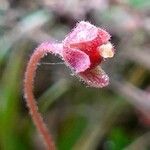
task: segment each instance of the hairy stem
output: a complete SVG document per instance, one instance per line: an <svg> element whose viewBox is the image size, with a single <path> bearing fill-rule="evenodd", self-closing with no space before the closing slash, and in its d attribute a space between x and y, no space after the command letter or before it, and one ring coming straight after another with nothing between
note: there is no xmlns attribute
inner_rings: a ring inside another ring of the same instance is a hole
<svg viewBox="0 0 150 150"><path fill-rule="evenodd" d="M43 120L41 115L38 110L38 109L33 93L33 83L36 71L37 66L41 58L48 52L50 52L50 50L47 50L45 46L44 48L42 45L35 50L31 57L27 66L26 72L25 75L24 89L26 101L29 108L30 113L33 121L40 134L41 134L46 145L48 150L55 150L55 145Z"/></svg>

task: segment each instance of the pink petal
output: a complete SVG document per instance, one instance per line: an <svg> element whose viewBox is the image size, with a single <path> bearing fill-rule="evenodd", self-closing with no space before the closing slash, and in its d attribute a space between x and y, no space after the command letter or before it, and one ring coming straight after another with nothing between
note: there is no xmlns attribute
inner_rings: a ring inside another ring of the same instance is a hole
<svg viewBox="0 0 150 150"><path fill-rule="evenodd" d="M98 36L100 40L101 38L101 42L100 45L103 44L104 44L109 41L111 37L109 33L106 31L100 28L98 28Z"/></svg>
<svg viewBox="0 0 150 150"><path fill-rule="evenodd" d="M104 72L100 66L97 66L96 68L89 70L86 71L78 74L78 77L82 79L80 80L82 80L89 86L97 88L101 88L107 86L109 83L109 78L105 72Z"/></svg>
<svg viewBox="0 0 150 150"><path fill-rule="evenodd" d="M85 52L92 51L97 47L103 44L104 44L110 40L110 34L104 30L93 25L88 22L82 21L81 22L77 24L77 26L73 29L71 33L67 35L67 36L63 42L64 46L71 46L69 47L80 49Z"/></svg>
<svg viewBox="0 0 150 150"><path fill-rule="evenodd" d="M75 71L75 73L83 72L84 71L90 67L90 61L89 56L85 53L77 49L67 48L69 47L64 47L63 53L63 57L66 64L74 71Z"/></svg>
<svg viewBox="0 0 150 150"><path fill-rule="evenodd" d="M81 21L81 22L77 24L77 25L71 33L65 38L64 43L66 44L70 44L81 43L93 40L95 38L96 38L98 32L98 28L89 23L90 22Z"/></svg>

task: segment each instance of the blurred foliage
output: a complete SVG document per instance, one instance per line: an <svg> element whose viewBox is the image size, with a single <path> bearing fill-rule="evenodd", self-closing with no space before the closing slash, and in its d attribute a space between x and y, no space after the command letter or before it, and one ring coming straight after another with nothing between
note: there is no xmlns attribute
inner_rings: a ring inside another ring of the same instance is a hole
<svg viewBox="0 0 150 150"><path fill-rule="evenodd" d="M144 8L147 7L147 9L150 5L150 4L149 0L144 0L146 1L140 0L128 0L128 3L133 6L137 8L142 8L142 10L144 6Z"/></svg>
<svg viewBox="0 0 150 150"><path fill-rule="evenodd" d="M35 96L37 99L39 107L56 143L58 150L138 150L146 150L150 149L150 135L149 131L150 127L150 58L150 1L148 0L61 0L57 1L53 0L45 0L41 1L29 0L24 1L10 0L0 0L0 150L22 150L31 149L40 150L44 149L42 141L35 128L29 115L25 102L23 92L23 84L25 68L31 54L36 46L43 41L61 41L77 22L81 20L86 20L91 22L98 26L102 27L111 33L112 37L112 41L116 50L116 55L112 60L104 62L103 67L110 76L110 84L107 88L99 89L90 88L79 82L64 65L56 63L61 61L49 55L42 59L37 71L37 75L35 79ZM56 64L54 65L47 64L51 62Z"/></svg>
<svg viewBox="0 0 150 150"><path fill-rule="evenodd" d="M108 139L108 141L107 145L108 149L113 150L120 150L124 148L125 146L131 142L129 138L129 135L125 134L127 133L122 130L124 129L118 128L115 129L115 128L111 131L110 136Z"/></svg>
<svg viewBox="0 0 150 150"><path fill-rule="evenodd" d="M70 118L68 117L66 121L65 119L62 123L62 126L59 132L59 136L60 135L58 139L58 148L62 150L71 149L75 143L80 137L82 133L82 132L86 126L87 122L85 119L86 118L80 117L75 117L71 116Z"/></svg>

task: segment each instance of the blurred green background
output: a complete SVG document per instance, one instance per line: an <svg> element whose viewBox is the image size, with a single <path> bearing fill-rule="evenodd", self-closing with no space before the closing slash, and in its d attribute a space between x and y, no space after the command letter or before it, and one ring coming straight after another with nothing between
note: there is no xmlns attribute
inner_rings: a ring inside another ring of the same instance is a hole
<svg viewBox="0 0 150 150"><path fill-rule="evenodd" d="M81 20L86 20L107 30L112 36L112 42L116 50L116 54L114 58L104 62L103 67L110 77L110 85L102 89L96 89L87 87L76 79L65 65L60 64L52 65L43 63L52 63L62 61L50 55L42 59L37 71L35 82L35 95L38 101L39 107L45 121L55 140L58 150L150 150L150 0L54 0L0 0L0 150L43 150L44 148L42 141L33 124L26 105L23 94L23 84L25 68L30 57L35 47L40 43L44 41L61 41L77 22Z"/></svg>

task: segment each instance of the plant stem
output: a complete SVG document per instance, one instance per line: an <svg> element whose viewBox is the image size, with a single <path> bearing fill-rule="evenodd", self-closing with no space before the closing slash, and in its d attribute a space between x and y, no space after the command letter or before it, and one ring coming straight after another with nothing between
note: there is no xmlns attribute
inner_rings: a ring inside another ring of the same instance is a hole
<svg viewBox="0 0 150 150"><path fill-rule="evenodd" d="M41 134L46 145L48 150L55 150L55 145L44 122L42 117L38 110L38 107L35 100L33 93L33 84L36 71L37 67L38 64L41 58L49 52L51 52L46 49L46 47L39 46L34 52L31 57L27 66L27 67L25 75L24 89L26 101L33 121L40 134Z"/></svg>

